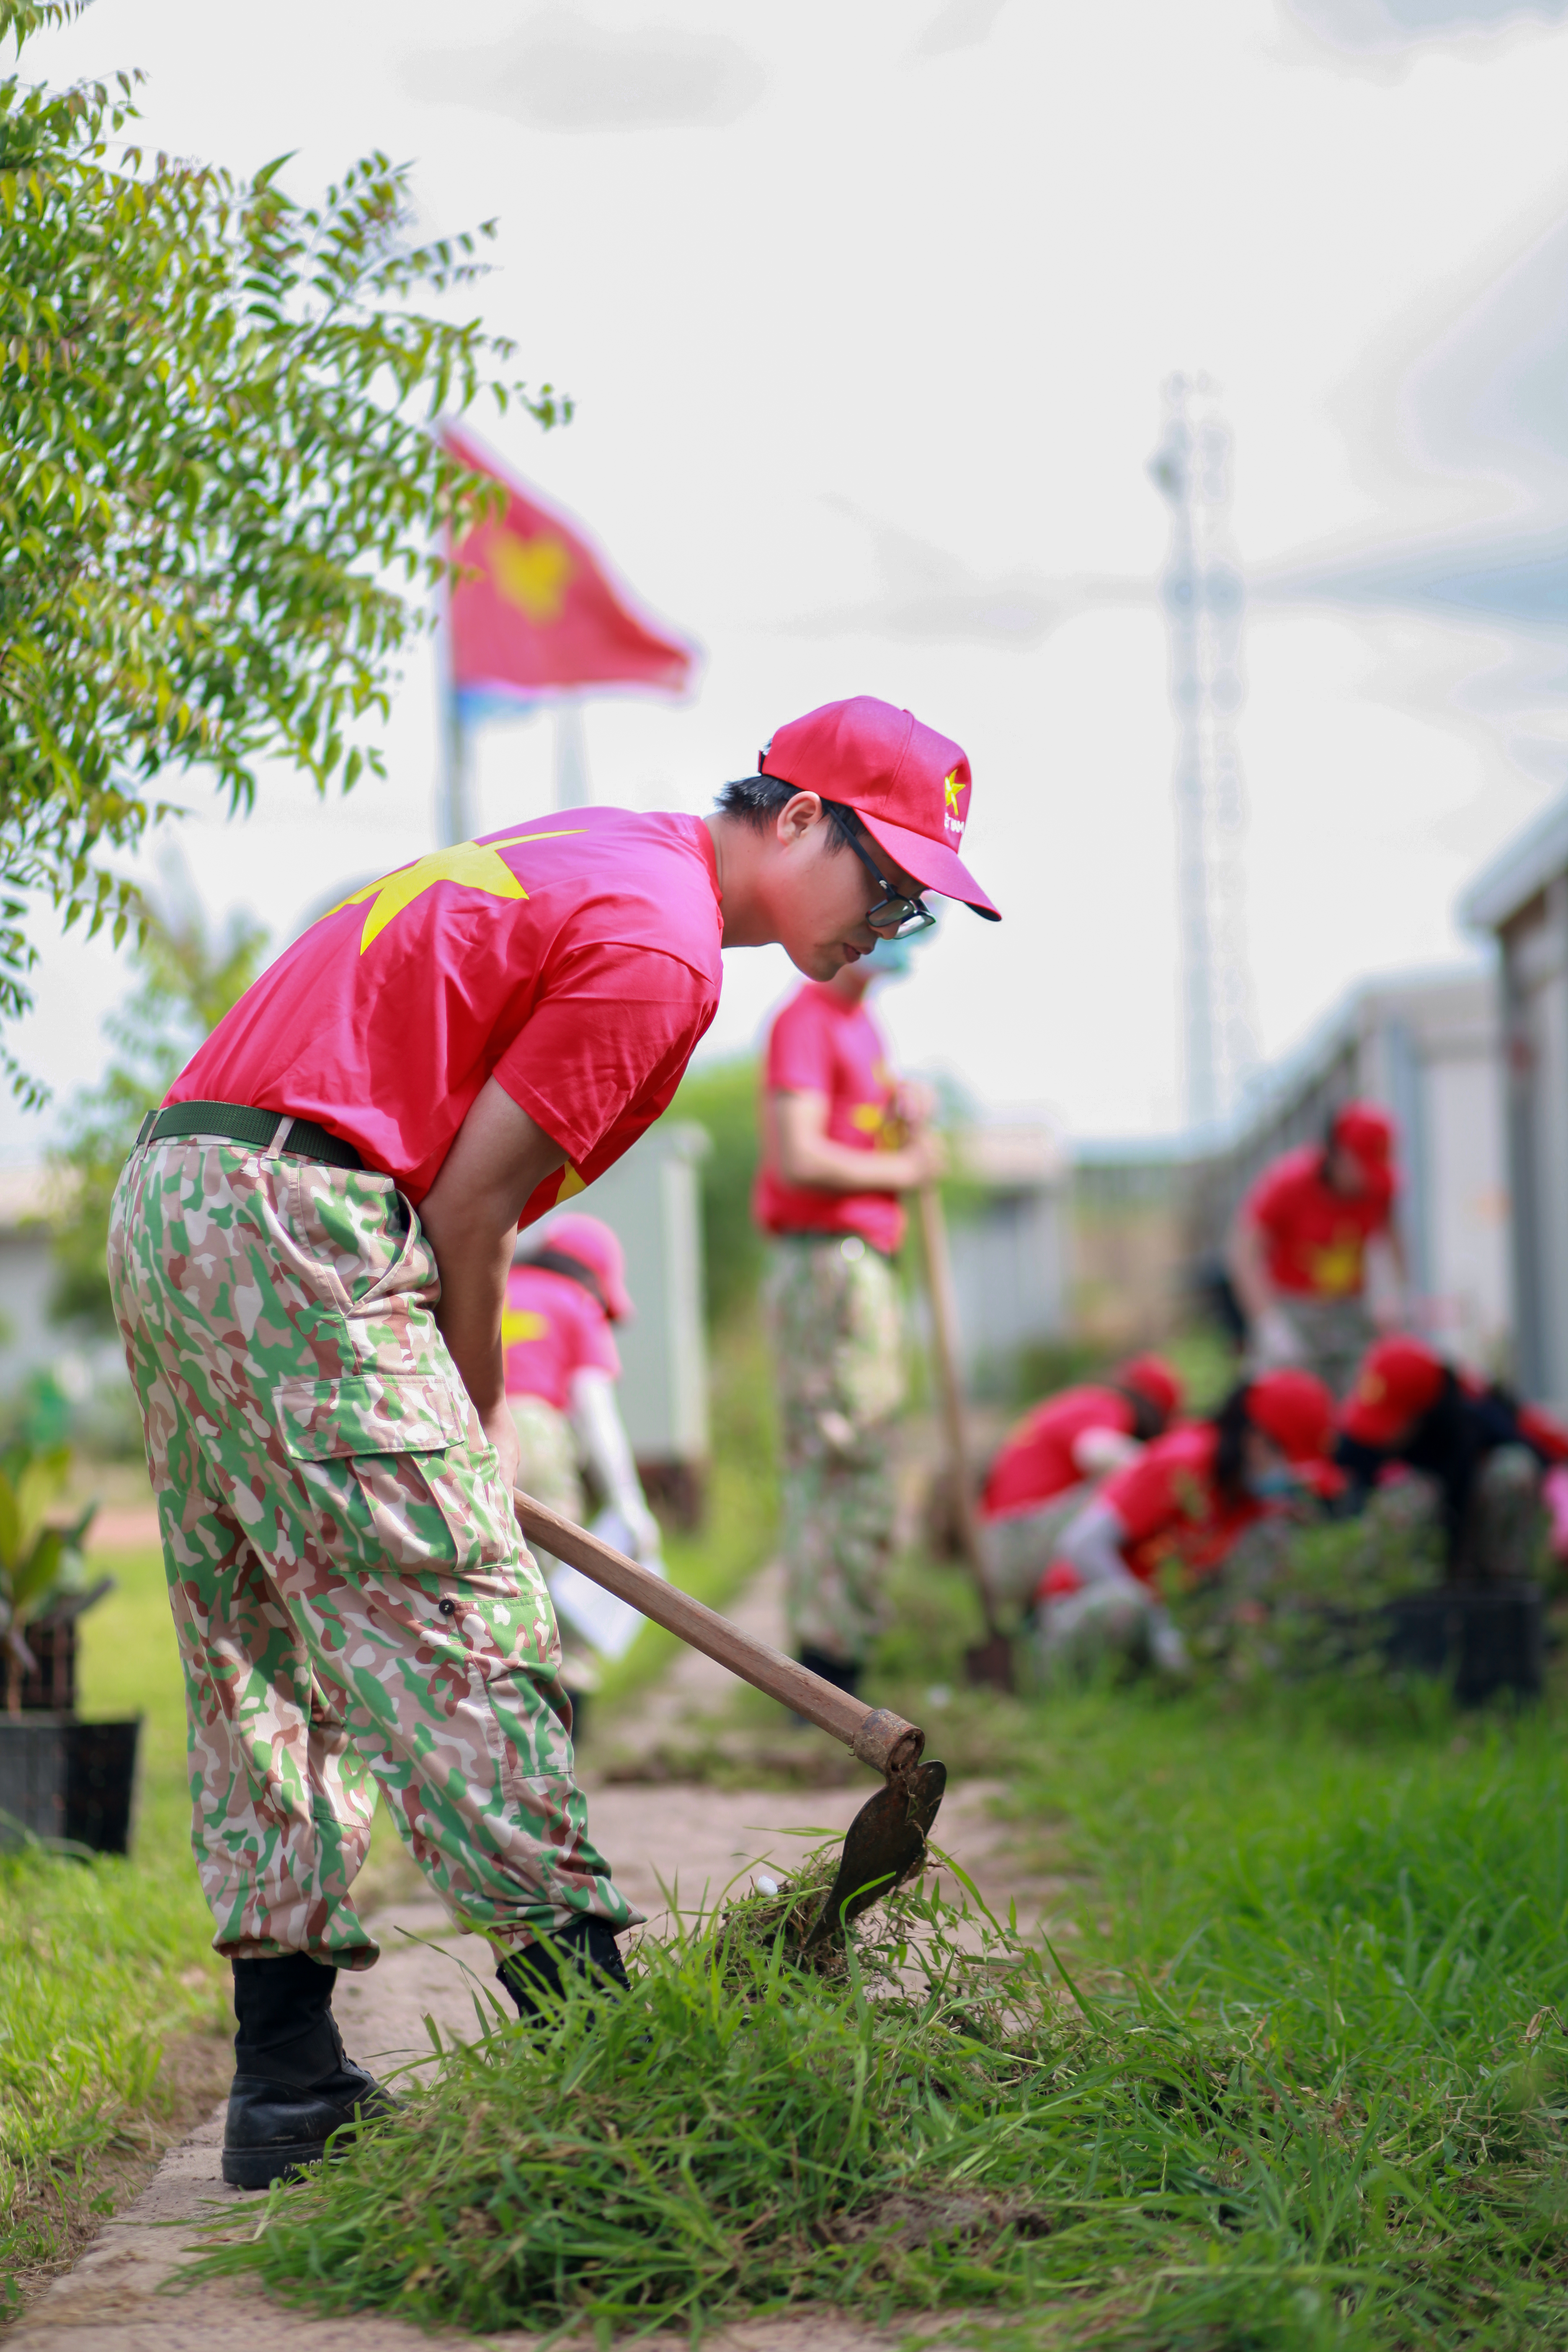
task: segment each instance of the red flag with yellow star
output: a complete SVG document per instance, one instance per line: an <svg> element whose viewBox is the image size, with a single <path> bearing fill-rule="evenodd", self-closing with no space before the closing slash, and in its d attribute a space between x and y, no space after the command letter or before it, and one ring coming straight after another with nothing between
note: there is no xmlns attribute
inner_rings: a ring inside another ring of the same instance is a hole
<svg viewBox="0 0 1568 2352"><path fill-rule="evenodd" d="M515 703L556 691L602 685L639 685L680 693L693 678L697 650L638 616L609 577L601 557L574 527L525 489L469 434L451 425L443 429L443 445L461 464L506 486L506 508L477 526L453 551L468 572L450 590L451 680L461 709L494 700Z"/></svg>

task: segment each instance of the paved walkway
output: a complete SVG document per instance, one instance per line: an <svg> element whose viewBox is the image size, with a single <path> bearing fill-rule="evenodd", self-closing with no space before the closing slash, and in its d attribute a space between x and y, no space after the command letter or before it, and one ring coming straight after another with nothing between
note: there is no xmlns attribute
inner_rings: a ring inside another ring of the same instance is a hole
<svg viewBox="0 0 1568 2352"><path fill-rule="evenodd" d="M330 2322L286 2311L248 2283L165 2292L191 2240L181 2223L255 2208L218 2178L223 2108L167 2155L142 2196L100 2231L71 2272L59 2278L5 2339L6 2352L410 2352L476 2339L428 2334L379 2315ZM601 1785L591 1789L594 1835L614 1859L617 1881L649 1916L649 1933L669 1932L671 1904L683 1914L712 1906L731 1883L766 1864L782 1874L801 1847L794 1829L841 1832L874 1784L859 1773L853 1787L777 1791L721 1790L700 1785ZM454 1934L448 1916L415 1883L375 1916L384 1958L373 1971L340 1978L334 2004L350 2053L381 2074L429 2053L426 2016L450 2039L474 2036L474 1995L490 1990L493 1962L482 1939ZM1011 1895L1026 1931L1061 1892L1061 1881L1025 1879L1009 1858L1005 1832L988 1808L994 1787L974 1780L953 1788L942 1809L939 1835L1003 1916ZM885 2334L828 2311L730 2328L706 2339L715 2352L877 2352L910 2339L908 2322ZM648 1743L721 1702L729 1683L720 1669L688 1653L646 1704L617 1724L617 1747ZM764 1575L735 1613L765 1639L778 1640L777 1580ZM685 2352L685 2335L640 2339L658 2352ZM486 2336L486 2346L524 2347L532 2337ZM931 2327L952 2326L952 2313L932 2317Z"/></svg>

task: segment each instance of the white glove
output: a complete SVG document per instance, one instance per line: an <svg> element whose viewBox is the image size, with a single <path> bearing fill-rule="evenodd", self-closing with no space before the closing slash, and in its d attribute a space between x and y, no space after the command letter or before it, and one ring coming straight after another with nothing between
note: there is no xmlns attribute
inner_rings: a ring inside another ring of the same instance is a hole
<svg viewBox="0 0 1568 2352"><path fill-rule="evenodd" d="M573 1375L571 1418L583 1452L610 1509L621 1519L629 1536L633 1552L642 1565L663 1574L660 1530L647 1505L608 1373L585 1368Z"/></svg>
<svg viewBox="0 0 1568 2352"><path fill-rule="evenodd" d="M1074 1465L1086 1477L1099 1477L1106 1475L1139 1456L1144 1451L1142 1444L1133 1436L1110 1427L1091 1427L1081 1432L1072 1444L1070 1450Z"/></svg>
<svg viewBox="0 0 1568 2352"><path fill-rule="evenodd" d="M1190 1672L1190 1659L1181 1634L1162 1608L1157 1608L1150 1613L1149 1649L1155 1666L1163 1673L1174 1677L1185 1677Z"/></svg>
<svg viewBox="0 0 1568 2352"><path fill-rule="evenodd" d="M1301 1345L1295 1329L1287 1314L1277 1307L1270 1307L1258 1316L1254 1326L1253 1351L1261 1369L1291 1365L1300 1361L1302 1352Z"/></svg>

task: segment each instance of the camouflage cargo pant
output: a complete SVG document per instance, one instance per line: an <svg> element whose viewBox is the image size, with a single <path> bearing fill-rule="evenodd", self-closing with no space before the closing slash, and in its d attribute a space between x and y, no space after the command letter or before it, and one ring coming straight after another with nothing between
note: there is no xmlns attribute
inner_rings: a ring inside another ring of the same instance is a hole
<svg viewBox="0 0 1568 2352"><path fill-rule="evenodd" d="M1300 1349L1298 1363L1324 1381L1338 1401L1347 1397L1362 1359L1375 1336L1372 1319L1360 1294L1322 1298L1281 1293L1277 1303L1294 1331Z"/></svg>
<svg viewBox="0 0 1568 2352"><path fill-rule="evenodd" d="M1028 1609L1033 1605L1039 1580L1055 1558L1066 1529L1098 1492L1100 1480L1087 1480L1032 1508L981 1524L981 1537L995 1596L1004 1606Z"/></svg>
<svg viewBox="0 0 1568 2352"><path fill-rule="evenodd" d="M517 1484L540 1504L579 1525L585 1524L586 1501L574 1431L568 1417L543 1398L517 1393L507 1400L521 1447ZM557 1618L563 1682L573 1694L585 1696L598 1688L602 1675L590 1644ZM559 1565L553 1555L541 1549L533 1556L547 1583L552 1582Z"/></svg>
<svg viewBox="0 0 1568 2352"><path fill-rule="evenodd" d="M901 1322L894 1273L887 1260L855 1235L837 1239L784 1238L776 1245L765 1295L781 1418L784 1549L789 1637L795 1651L811 1647L849 1665L861 1663L880 1626L882 1587L892 1545L896 1506L890 1457L892 1422L905 1394Z"/></svg>
<svg viewBox="0 0 1568 2352"><path fill-rule="evenodd" d="M551 1601L517 1528L497 1465L432 1317L439 1283L432 1253L390 1179L192 1139L133 1152L115 1193L108 1255L115 1307L143 1423L187 1696L195 1851L220 1952L243 1958L300 1951L342 1967L366 1968L378 1957L349 1893L368 1845L377 1784L411 1853L458 1922L512 1947L587 1913L624 1928L637 1920L586 1835Z"/></svg>

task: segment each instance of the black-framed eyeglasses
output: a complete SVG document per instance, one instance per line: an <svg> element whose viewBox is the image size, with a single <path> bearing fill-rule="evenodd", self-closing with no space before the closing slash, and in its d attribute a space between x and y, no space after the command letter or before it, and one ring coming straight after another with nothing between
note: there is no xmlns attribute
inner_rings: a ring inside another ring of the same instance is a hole
<svg viewBox="0 0 1568 2352"><path fill-rule="evenodd" d="M868 911L865 919L868 927L880 935L893 938L911 936L935 925L938 918L919 898L911 898L896 890L873 860L855 834L846 832L845 838L886 895Z"/></svg>

